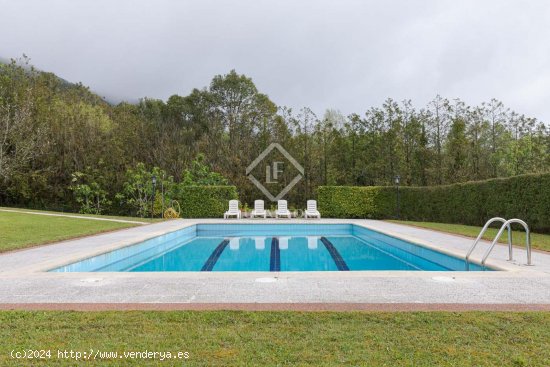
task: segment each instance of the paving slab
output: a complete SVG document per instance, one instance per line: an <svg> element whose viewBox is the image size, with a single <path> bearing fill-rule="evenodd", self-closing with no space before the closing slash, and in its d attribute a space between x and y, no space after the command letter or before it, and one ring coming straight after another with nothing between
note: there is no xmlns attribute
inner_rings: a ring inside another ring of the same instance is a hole
<svg viewBox="0 0 550 367"><path fill-rule="evenodd" d="M173 305L173 309L184 309L182 305L203 305L201 309L207 309L213 305L237 309L245 305L266 309L275 309L291 305L297 309L327 310L332 308L368 310L367 304L374 310L382 307L378 305L404 305L395 310L420 309L406 305L423 305L428 309L437 305L445 310L457 307L466 309L487 308L493 305L495 309L543 309L550 306L550 253L533 251L534 266L525 266L525 248L514 248L514 261L507 261L508 246L497 245L487 265L503 270L490 272L369 271L335 272L237 272L93 273L52 273L46 271L55 267L136 243L163 234L200 223L222 224L235 223L352 223L450 254L463 257L472 243L469 238L389 222L370 220L228 220L202 219L198 220L172 220L4 254L0 254L0 309L46 305L64 305L84 309L96 306L104 310L107 304L118 310L125 305L156 307ZM489 243L482 240L472 259L479 261Z"/></svg>

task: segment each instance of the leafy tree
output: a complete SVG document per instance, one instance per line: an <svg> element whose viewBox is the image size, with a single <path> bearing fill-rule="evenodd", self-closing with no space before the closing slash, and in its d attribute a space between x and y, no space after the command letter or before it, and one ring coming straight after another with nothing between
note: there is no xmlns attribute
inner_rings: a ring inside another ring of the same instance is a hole
<svg viewBox="0 0 550 367"><path fill-rule="evenodd" d="M162 169L155 167L149 171L143 163L138 163L135 168L131 168L126 171L126 179L123 185L123 190L115 196L120 204L127 207L132 214L142 217L145 217L151 214L152 199L154 194L156 199L154 205L154 215L159 215L163 209L158 207L163 198L169 198L173 195L174 185L172 176L168 176ZM152 181L154 175L156 177L157 183L154 192Z"/></svg>
<svg viewBox="0 0 550 367"><path fill-rule="evenodd" d="M33 82L37 75L34 69L26 70L28 66L28 59L24 58L21 62L25 65L20 67L14 59L9 65L0 64L0 181L7 183L16 175L31 169L30 164L32 160L42 153L45 145L43 141L48 128L35 119L33 115L36 105L36 88Z"/></svg>
<svg viewBox="0 0 550 367"><path fill-rule="evenodd" d="M158 182L154 206L156 214L182 188L191 185L233 184L238 187L240 201L250 203L261 194L245 175L246 167L272 142L279 142L305 168L305 178L286 196L290 203L301 207L306 200L315 196L318 185L390 185L395 174L400 174L404 185L435 185L550 170L550 134L548 126L534 118L515 113L495 99L477 106L470 106L460 100L448 100L438 95L425 106L414 106L410 100L398 102L388 98L381 106L365 106L364 110L345 116L334 110L327 110L320 118L306 107L296 112L272 102L266 94L260 92L250 78L235 71L215 76L206 88L192 90L188 95L172 95L167 101L145 98L136 103L121 103L113 107L81 84L71 84L50 73L37 71L24 59L0 65L0 204L41 208L138 215L150 215L152 195L151 178L155 174ZM279 183L283 188L295 175L285 170Z"/></svg>
<svg viewBox="0 0 550 367"><path fill-rule="evenodd" d="M72 174L72 182L70 186L70 189L74 194L76 202L80 205L79 210L80 213L89 214L102 214L107 206L111 205L111 201L107 198L108 192L104 190L101 184L97 182L93 175L81 172L76 172Z"/></svg>
<svg viewBox="0 0 550 367"><path fill-rule="evenodd" d="M447 156L447 177L450 182L459 182L468 177L467 167L468 151L468 141L466 135L466 123L461 119L456 119L452 122L446 146Z"/></svg>
<svg viewBox="0 0 550 367"><path fill-rule="evenodd" d="M202 154L199 154L196 158L191 164L191 168L184 171L183 178L181 184L184 186L204 186L223 185L227 185L228 183L227 179L220 174L211 170L210 166L204 163L206 157Z"/></svg>

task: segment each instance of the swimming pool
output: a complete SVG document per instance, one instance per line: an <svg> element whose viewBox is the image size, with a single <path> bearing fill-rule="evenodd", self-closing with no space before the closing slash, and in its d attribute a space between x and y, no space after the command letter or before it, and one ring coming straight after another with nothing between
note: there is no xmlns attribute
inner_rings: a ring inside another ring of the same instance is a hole
<svg viewBox="0 0 550 367"><path fill-rule="evenodd" d="M353 224L197 224L126 247L89 258L51 270L55 272L125 272L218 271L352 271L385 270L440 271L489 270L471 262L468 267L464 260Z"/></svg>

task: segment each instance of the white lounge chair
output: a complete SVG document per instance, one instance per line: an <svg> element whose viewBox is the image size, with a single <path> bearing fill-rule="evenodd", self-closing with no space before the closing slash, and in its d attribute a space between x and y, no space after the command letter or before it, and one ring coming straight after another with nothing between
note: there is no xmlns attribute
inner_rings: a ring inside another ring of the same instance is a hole
<svg viewBox="0 0 550 367"><path fill-rule="evenodd" d="M258 217L256 216L262 217L265 219L267 214L265 209L264 208L264 201L262 200L255 200L254 205L254 209L251 213L251 218Z"/></svg>
<svg viewBox="0 0 550 367"><path fill-rule="evenodd" d="M288 210L287 205L287 201L285 200L279 200L276 212L276 218L282 217L286 217L291 218L291 212Z"/></svg>
<svg viewBox="0 0 550 367"><path fill-rule="evenodd" d="M239 204L238 200L230 200L229 203L229 210L224 213L224 219L226 219L232 216L236 216L237 220L241 218L241 213L239 209Z"/></svg>
<svg viewBox="0 0 550 367"><path fill-rule="evenodd" d="M317 204L316 200L308 200L307 203L307 207L304 213L304 217L307 218L311 218L316 217L320 219L321 218L321 214L320 213L317 209Z"/></svg>

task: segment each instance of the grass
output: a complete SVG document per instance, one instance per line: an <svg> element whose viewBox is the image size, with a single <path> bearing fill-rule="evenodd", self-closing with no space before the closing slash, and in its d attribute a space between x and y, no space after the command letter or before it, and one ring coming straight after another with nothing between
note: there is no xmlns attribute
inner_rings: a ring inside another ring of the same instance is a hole
<svg viewBox="0 0 550 367"><path fill-rule="evenodd" d="M130 359L108 359L100 361L102 366L150 365L231 366L251 365L272 366L278 365L323 366L347 365L388 366L547 366L550 359L550 312L511 313L493 312L467 312L463 313L423 312L412 313L254 312L219 311L204 312L44 312L6 311L0 313L0 339L0 366L16 366L32 363L10 358L12 349L47 349L52 351L52 359L32 360L34 366L59 365L70 366L78 364L75 360L58 359L57 350L70 350L84 352L92 350L124 352L136 351L189 352L189 359L182 361L170 361Z"/></svg>
<svg viewBox="0 0 550 367"><path fill-rule="evenodd" d="M403 221L391 220L390 222L414 226L436 230L443 232L462 235L470 237L474 239L477 237L482 228L482 227L453 224L427 222ZM547 234L531 233L531 240L532 248L544 251L550 251L550 235ZM517 230L513 232L513 240L514 245L524 247L525 245L525 233ZM492 241L498 232L498 228L489 228L485 233L482 239ZM507 235L505 232L501 238L501 243L507 243Z"/></svg>
<svg viewBox="0 0 550 367"><path fill-rule="evenodd" d="M0 212L0 253L7 251L18 249L89 235L108 231L136 226L136 224L92 220L62 217L44 216L31 214L8 212Z"/></svg>
<svg viewBox="0 0 550 367"><path fill-rule="evenodd" d="M85 214L66 212L51 211L41 210L28 209L24 208L0 207L0 209L4 209L14 211L28 212L41 213L55 214L81 216L86 217L112 219L116 219L136 221L143 222L148 222L152 223L162 221L162 218L153 218L155 219L147 218L143 218L124 216L97 215L91 214Z"/></svg>

